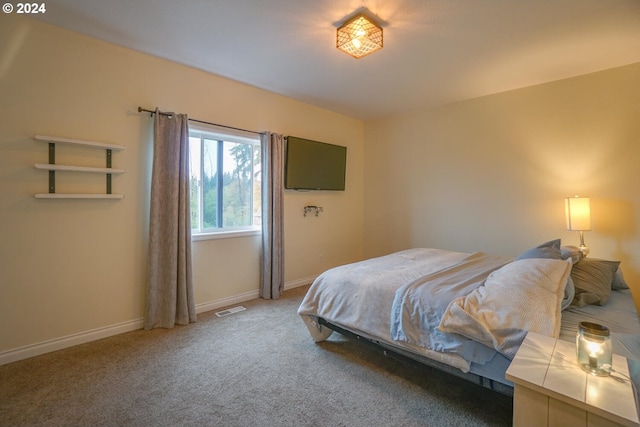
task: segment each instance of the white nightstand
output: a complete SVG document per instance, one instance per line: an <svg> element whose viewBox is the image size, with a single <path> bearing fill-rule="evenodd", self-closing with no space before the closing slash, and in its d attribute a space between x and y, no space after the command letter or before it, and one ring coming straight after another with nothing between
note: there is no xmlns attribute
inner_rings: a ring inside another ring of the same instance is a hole
<svg viewBox="0 0 640 427"><path fill-rule="evenodd" d="M563 341L533 333L529 333L506 372L506 378L514 383L514 405L513 426L590 426L640 426L633 389L628 377L629 373L626 359L618 355L613 355L613 369L619 373L611 377L599 377L586 373L576 364L575 343Z"/></svg>

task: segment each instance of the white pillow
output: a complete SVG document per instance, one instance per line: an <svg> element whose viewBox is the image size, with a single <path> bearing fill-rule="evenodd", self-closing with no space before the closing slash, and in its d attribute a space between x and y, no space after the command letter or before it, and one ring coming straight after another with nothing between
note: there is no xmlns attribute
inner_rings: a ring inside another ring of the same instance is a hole
<svg viewBox="0 0 640 427"><path fill-rule="evenodd" d="M570 260L529 258L512 262L490 274L485 283L466 296L457 298L450 303L438 327L442 332L459 334L493 348L512 359L528 331L557 338L560 332L561 316L561 304L572 264Z"/></svg>

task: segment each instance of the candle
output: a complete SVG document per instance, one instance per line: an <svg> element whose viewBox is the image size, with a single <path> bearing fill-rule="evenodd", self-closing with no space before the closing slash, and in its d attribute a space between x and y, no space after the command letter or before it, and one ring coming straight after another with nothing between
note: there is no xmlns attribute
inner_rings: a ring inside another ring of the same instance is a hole
<svg viewBox="0 0 640 427"><path fill-rule="evenodd" d="M598 367L598 356L603 353L604 342L598 342L590 340L585 338L585 341L587 346L589 365L590 370L596 370Z"/></svg>
<svg viewBox="0 0 640 427"><path fill-rule="evenodd" d="M592 370L594 370L598 368L597 363L597 356L593 355L589 355L589 368Z"/></svg>
<svg viewBox="0 0 640 427"><path fill-rule="evenodd" d="M578 332L576 338L576 348L578 364L587 372L597 375L608 375L611 367L611 343L609 335L609 329L604 326L588 322L580 322Z"/></svg>

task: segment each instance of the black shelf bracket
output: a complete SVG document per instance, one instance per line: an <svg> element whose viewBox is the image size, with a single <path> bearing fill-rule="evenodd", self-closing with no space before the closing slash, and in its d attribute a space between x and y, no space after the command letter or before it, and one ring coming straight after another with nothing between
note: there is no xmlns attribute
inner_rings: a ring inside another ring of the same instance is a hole
<svg viewBox="0 0 640 427"><path fill-rule="evenodd" d="M49 181L48 190L49 193L55 193L55 171L51 169L48 173L49 177ZM48 144L49 148L49 164L55 164L55 143L50 143Z"/></svg>

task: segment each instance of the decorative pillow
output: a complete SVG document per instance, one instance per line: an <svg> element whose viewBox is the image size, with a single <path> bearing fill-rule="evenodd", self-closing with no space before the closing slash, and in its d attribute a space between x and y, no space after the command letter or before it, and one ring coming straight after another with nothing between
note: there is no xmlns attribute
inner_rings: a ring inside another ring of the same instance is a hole
<svg viewBox="0 0 640 427"><path fill-rule="evenodd" d="M560 239L556 239L548 242L543 243L535 248L532 248L524 252L516 258L516 262L518 260L534 258L553 259L562 259L560 247L561 241Z"/></svg>
<svg viewBox="0 0 640 427"><path fill-rule="evenodd" d="M580 307L591 304L594 305L604 305L607 301L610 295L614 279L620 263L619 261L611 261L586 258L582 258L579 262L574 265L571 272L571 277L575 286L575 294L572 305Z"/></svg>
<svg viewBox="0 0 640 427"><path fill-rule="evenodd" d="M565 310L567 308L571 305L575 295L575 286L572 279L569 274L567 281L564 292L564 296L561 305L561 310Z"/></svg>
<svg viewBox="0 0 640 427"><path fill-rule="evenodd" d="M629 289L628 285L625 280L623 276L622 269L618 268L615 275L611 285L612 290L622 290Z"/></svg>
<svg viewBox="0 0 640 427"><path fill-rule="evenodd" d="M574 264L578 262L581 258L581 253L580 249L576 246L562 246L561 249L561 255L562 259L567 259L571 258L573 263Z"/></svg>
<svg viewBox="0 0 640 427"><path fill-rule="evenodd" d="M509 358L513 358L528 331L557 338L560 332L561 318L561 302L571 267L571 261L547 259L525 259L512 262L491 273L484 284L465 296L454 299L446 309L437 330L442 332L459 334L492 348Z"/></svg>

